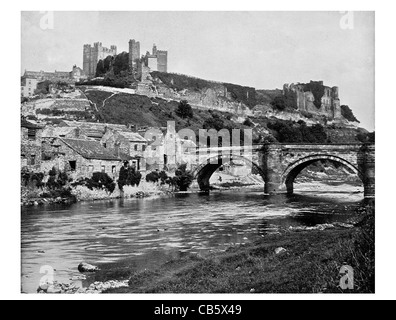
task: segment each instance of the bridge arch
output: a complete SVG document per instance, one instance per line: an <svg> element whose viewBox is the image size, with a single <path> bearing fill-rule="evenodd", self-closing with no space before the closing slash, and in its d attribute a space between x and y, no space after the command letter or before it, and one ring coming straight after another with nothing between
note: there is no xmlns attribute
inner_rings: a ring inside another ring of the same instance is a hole
<svg viewBox="0 0 396 320"><path fill-rule="evenodd" d="M301 172L303 170L310 165L318 161L323 160L327 160L333 162L339 163L345 166L357 174L364 184L364 175L357 167L346 160L340 157L332 155L326 154L317 154L301 158L288 166L284 171L281 176L281 184L283 188L286 188L287 193L293 193L293 189L294 182L297 177Z"/></svg>
<svg viewBox="0 0 396 320"><path fill-rule="evenodd" d="M210 191L210 179L213 174L223 165L231 161L236 160L241 160L255 168L265 182L265 174L260 165L255 162L247 157L240 155L236 155L226 156L219 155L213 156L208 158L197 167L193 172L194 177L197 181L199 186L202 191Z"/></svg>

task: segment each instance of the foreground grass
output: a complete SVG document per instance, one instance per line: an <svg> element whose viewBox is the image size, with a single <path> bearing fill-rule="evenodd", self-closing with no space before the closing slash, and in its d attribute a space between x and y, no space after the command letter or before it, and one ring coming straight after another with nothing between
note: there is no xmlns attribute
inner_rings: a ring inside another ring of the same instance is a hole
<svg viewBox="0 0 396 320"><path fill-rule="evenodd" d="M363 220L353 229L334 229L322 231L287 232L280 235L265 236L260 242L231 249L223 253L209 256L205 258L191 255L179 260L170 261L157 268L136 273L132 271L128 263L116 265L95 276L97 280L104 281L110 279L130 279L128 288L112 290L107 293L272 293L374 293L374 214L367 214ZM351 265L354 269L354 290L341 290L339 283L340 277L339 272L342 265ZM277 255L274 250L279 247L287 249L286 253Z"/></svg>

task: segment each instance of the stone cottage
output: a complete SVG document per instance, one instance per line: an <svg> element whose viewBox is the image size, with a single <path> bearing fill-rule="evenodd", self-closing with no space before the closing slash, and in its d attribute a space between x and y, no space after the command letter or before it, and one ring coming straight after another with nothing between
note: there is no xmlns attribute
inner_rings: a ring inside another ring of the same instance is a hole
<svg viewBox="0 0 396 320"><path fill-rule="evenodd" d="M162 170L175 171L179 165L186 163L190 165L196 161L194 153L197 147L196 143L192 140L185 137L180 137L175 129L175 125L173 122L169 122L165 132L160 129L151 129L152 134L148 134L147 136L151 136L148 142L149 144L144 153L144 157L146 160L147 171Z"/></svg>
<svg viewBox="0 0 396 320"><path fill-rule="evenodd" d="M130 157L122 154L117 156L103 146L99 141L92 140L65 138L57 138L55 142L52 143L53 152L54 156L51 160L43 161L41 168L43 172L48 172L52 167L70 172L73 179L88 177L92 176L93 172L105 172L114 180L118 179L119 171L124 161L129 161Z"/></svg>
<svg viewBox="0 0 396 320"><path fill-rule="evenodd" d="M117 156L121 154L129 155L131 158L130 164L140 171L146 171L146 165L144 157L144 153L146 149L148 143L146 139L139 134L140 133L124 130L116 130L111 128L107 128L105 133L101 140L102 145L107 149Z"/></svg>
<svg viewBox="0 0 396 320"><path fill-rule="evenodd" d="M37 172L40 171L41 161L42 163L41 140L41 136L43 131L43 127L28 121L22 118L21 123L21 168L25 168L29 170Z"/></svg>

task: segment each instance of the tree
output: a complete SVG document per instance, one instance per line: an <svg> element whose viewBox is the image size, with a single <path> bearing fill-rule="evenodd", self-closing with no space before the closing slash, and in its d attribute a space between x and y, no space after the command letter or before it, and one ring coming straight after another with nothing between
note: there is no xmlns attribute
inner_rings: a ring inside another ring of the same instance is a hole
<svg viewBox="0 0 396 320"><path fill-rule="evenodd" d="M276 96L271 103L272 106L276 109L282 111L286 109L286 104L285 97L283 96Z"/></svg>
<svg viewBox="0 0 396 320"><path fill-rule="evenodd" d="M357 122L360 123L353 113L353 111L348 107L350 106L345 105L341 105L341 115L346 119L349 121L353 122Z"/></svg>
<svg viewBox="0 0 396 320"><path fill-rule="evenodd" d="M101 59L100 59L97 64L96 72L95 76L98 77L99 77L103 76L106 72L104 66L104 61Z"/></svg>
<svg viewBox="0 0 396 320"><path fill-rule="evenodd" d="M189 105L187 100L181 100L176 111L176 114L180 117L184 119L187 118L192 118L193 116L193 110L191 106Z"/></svg>
<svg viewBox="0 0 396 320"><path fill-rule="evenodd" d="M113 64L113 70L115 75L119 75L121 72L122 71L127 71L129 68L129 55L127 52L123 52L115 56Z"/></svg>
<svg viewBox="0 0 396 320"><path fill-rule="evenodd" d="M225 126L224 122L220 117L219 115L215 113L211 113L212 117L205 120L203 127L205 129L214 129L218 131L219 131L225 128Z"/></svg>
<svg viewBox="0 0 396 320"><path fill-rule="evenodd" d="M119 189L122 190L125 185L134 186L139 186L142 176L140 172L135 169L135 167L132 167L126 163L120 170L118 182Z"/></svg>
<svg viewBox="0 0 396 320"><path fill-rule="evenodd" d="M187 190L190 186L192 183L194 178L191 172L186 170L187 166L188 165L184 164L180 166L179 167L175 172L175 176L172 181L178 189L178 190L183 191L187 191Z"/></svg>
<svg viewBox="0 0 396 320"><path fill-rule="evenodd" d="M356 135L357 140L363 143L375 143L375 132L371 132L365 133L366 132L361 132Z"/></svg>

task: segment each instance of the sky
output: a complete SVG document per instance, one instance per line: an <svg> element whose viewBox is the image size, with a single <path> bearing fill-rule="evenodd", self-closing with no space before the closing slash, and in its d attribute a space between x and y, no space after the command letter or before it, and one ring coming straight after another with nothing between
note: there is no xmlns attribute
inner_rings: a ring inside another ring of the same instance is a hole
<svg viewBox="0 0 396 320"><path fill-rule="evenodd" d="M44 12L21 12L21 42L22 48L21 75L25 69L33 71L71 71L73 64L82 67L83 45L101 41L106 48L116 44L119 52L128 51L128 40L133 39L140 41L141 54L151 50L154 42L159 50L168 50L168 72L181 73L205 79L233 83L263 89L282 88L285 83L305 82L323 80L326 86L339 86L341 104L349 105L365 129L374 130L375 51L374 47L375 27L374 12L271 12L259 11L245 12L237 11L223 12L219 11L207 12L192 11L188 12L173 11L151 12L86 12L53 12L53 20Z"/></svg>

